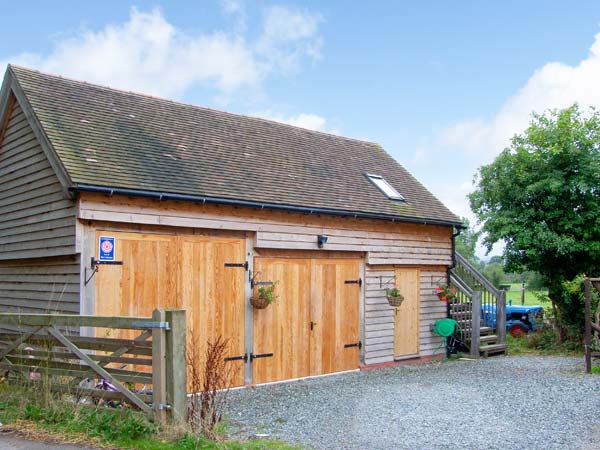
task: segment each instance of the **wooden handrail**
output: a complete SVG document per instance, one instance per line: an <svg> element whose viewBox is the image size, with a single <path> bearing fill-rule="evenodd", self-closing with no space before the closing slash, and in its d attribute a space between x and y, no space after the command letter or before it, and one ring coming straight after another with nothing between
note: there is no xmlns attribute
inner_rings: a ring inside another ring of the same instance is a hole
<svg viewBox="0 0 600 450"><path fill-rule="evenodd" d="M473 291L463 279L455 273L451 272L450 275L450 280L452 284L453 284L460 290L469 297L472 296Z"/></svg>
<svg viewBox="0 0 600 450"><path fill-rule="evenodd" d="M455 251L456 260L458 264L465 267L470 274L472 276L484 287L490 292L497 298L499 297L500 293L495 287L492 283L491 283L476 269L459 253Z"/></svg>

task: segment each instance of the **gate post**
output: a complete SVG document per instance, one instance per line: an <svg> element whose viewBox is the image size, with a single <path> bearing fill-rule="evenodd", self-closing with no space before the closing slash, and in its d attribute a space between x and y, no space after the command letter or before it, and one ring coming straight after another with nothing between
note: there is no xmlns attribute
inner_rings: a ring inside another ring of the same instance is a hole
<svg viewBox="0 0 600 450"><path fill-rule="evenodd" d="M497 299L496 312L496 333L498 337L499 343L506 344L506 290L501 290Z"/></svg>
<svg viewBox="0 0 600 450"><path fill-rule="evenodd" d="M154 415L157 422L162 424L166 422L167 413L166 406L168 404L166 388L167 388L166 370L166 329L157 327L152 329L152 395ZM152 319L154 322L165 323L165 312L161 310L155 309L152 314Z"/></svg>
<svg viewBox="0 0 600 450"><path fill-rule="evenodd" d="M591 342L592 338L591 325L591 298L590 285L591 283L589 278L585 278L585 291L585 359L586 373L591 374Z"/></svg>
<svg viewBox="0 0 600 450"><path fill-rule="evenodd" d="M176 423L182 424L186 422L187 418L187 374L186 351L186 310L165 310L165 321L169 323L170 330L166 334L166 357L167 401L170 406L171 420Z"/></svg>
<svg viewBox="0 0 600 450"><path fill-rule="evenodd" d="M482 306L481 295L481 291L474 291L472 294L472 315L471 332L470 355L473 358L479 358L480 354L480 344L481 322L481 310Z"/></svg>

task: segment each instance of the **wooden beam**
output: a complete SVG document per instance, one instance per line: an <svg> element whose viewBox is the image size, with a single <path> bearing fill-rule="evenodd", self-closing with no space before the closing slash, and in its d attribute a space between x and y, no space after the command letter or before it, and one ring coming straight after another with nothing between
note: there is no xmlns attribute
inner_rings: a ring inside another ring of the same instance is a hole
<svg viewBox="0 0 600 450"><path fill-rule="evenodd" d="M152 330L152 343L153 347L152 358L152 373L153 403L154 417L160 423L166 423L167 411L165 408L167 404L166 353L166 330L156 328ZM165 312L155 308L152 315L153 320L162 322L166 321L165 316Z"/></svg>
<svg viewBox="0 0 600 450"><path fill-rule="evenodd" d="M167 401L169 402L172 420L176 423L185 423L187 416L187 386L186 335L186 310L167 310L165 313L165 319L170 325L170 329L166 334L166 355Z"/></svg>
<svg viewBox="0 0 600 450"><path fill-rule="evenodd" d="M115 316L116 317L104 316L93 316L62 314L26 314L0 313L0 324L18 326L50 326L52 325L64 327L93 327L123 329L146 329L151 327L145 326L145 323L152 322L152 318L125 317Z"/></svg>

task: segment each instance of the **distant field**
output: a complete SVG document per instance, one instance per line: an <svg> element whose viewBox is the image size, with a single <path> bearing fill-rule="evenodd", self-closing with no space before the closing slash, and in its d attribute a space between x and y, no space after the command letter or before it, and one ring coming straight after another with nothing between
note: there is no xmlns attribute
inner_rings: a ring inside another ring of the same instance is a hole
<svg viewBox="0 0 600 450"><path fill-rule="evenodd" d="M513 283L510 290L506 292L506 296L507 306L509 303L509 299L512 299L512 305L521 305L521 284L517 283ZM526 289L525 294L525 305L540 305L545 307L550 305L550 301L540 301L536 295L536 293L542 293L544 294L548 291L531 291Z"/></svg>

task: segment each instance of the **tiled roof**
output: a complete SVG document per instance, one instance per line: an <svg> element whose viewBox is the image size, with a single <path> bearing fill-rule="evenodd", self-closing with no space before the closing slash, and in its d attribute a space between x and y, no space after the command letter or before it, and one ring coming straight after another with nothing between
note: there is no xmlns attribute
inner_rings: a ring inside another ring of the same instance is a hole
<svg viewBox="0 0 600 450"><path fill-rule="evenodd" d="M267 120L224 112L112 89L10 66L12 72L74 185L91 185L220 198L252 202L345 211L390 217L460 223L460 219L450 211L377 144L304 129ZM382 175L407 201L400 202L388 199L364 176L365 172Z"/></svg>

